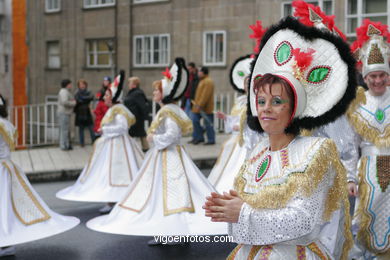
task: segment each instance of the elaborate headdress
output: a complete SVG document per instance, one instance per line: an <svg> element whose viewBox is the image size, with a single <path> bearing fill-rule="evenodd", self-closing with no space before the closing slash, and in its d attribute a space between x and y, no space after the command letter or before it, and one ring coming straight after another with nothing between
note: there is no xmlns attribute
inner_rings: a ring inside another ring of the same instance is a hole
<svg viewBox="0 0 390 260"><path fill-rule="evenodd" d="M119 74L119 75L116 76L114 80L110 85L110 89L112 94L112 100L114 103L120 101L122 97L122 92L125 75L125 73L122 69Z"/></svg>
<svg viewBox="0 0 390 260"><path fill-rule="evenodd" d="M245 93L244 86L244 82L246 77L250 75L250 70L251 64L254 58L250 55L246 55L246 56L239 57L234 63L230 71L230 82L233 87L233 89L239 92L240 93Z"/></svg>
<svg viewBox="0 0 390 260"><path fill-rule="evenodd" d="M294 1L295 13L299 20L288 17L268 29L261 41L260 50L251 69L251 78L248 99L248 123L253 129L262 130L257 118L256 95L254 86L255 80L267 73L275 75L287 81L293 90L295 103L292 121L288 128L293 129L312 129L321 125L329 123L345 112L350 102L355 96L356 81L355 74L355 62L348 45L341 37L335 28L332 18L320 13L315 6L306 3L302 1Z"/></svg>
<svg viewBox="0 0 390 260"><path fill-rule="evenodd" d="M185 91L188 85L189 79L189 73L183 58L176 58L174 63L169 70L168 68L162 73L165 76L162 80L162 91L163 97L162 102L165 104L170 103L177 100L181 98Z"/></svg>
<svg viewBox="0 0 390 260"><path fill-rule="evenodd" d="M390 71L388 62L389 48L388 44L390 39L389 38L388 26L384 25L379 22L373 22L368 19L365 19L362 25L356 29L357 36L357 40L352 44L351 48L357 58L363 64L362 73L364 78L368 73L375 71L384 71L390 74Z"/></svg>

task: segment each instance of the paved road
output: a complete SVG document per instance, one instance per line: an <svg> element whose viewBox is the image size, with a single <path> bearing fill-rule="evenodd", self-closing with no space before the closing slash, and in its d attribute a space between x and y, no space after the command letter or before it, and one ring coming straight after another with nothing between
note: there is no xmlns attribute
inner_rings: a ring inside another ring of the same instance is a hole
<svg viewBox="0 0 390 260"><path fill-rule="evenodd" d="M74 182L65 182L37 183L33 185L36 190L48 204L52 209L62 214L75 216L81 219L81 224L77 227L65 233L45 239L19 245L16 246L16 257L5 257L4 260L12 259L21 260L108 260L113 259L117 260L126 259L204 259L224 259L234 247L235 245L231 243L191 243L183 245L171 245L150 247L146 243L153 237L145 237L114 235L97 232L87 229L85 225L86 221L94 217L99 215L98 210L104 204L92 203L80 203L63 201L55 198L55 192L73 183Z"/></svg>

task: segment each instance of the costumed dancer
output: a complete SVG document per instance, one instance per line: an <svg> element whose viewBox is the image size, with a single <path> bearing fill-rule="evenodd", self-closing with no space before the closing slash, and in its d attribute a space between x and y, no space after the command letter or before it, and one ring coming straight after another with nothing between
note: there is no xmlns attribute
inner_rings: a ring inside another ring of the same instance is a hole
<svg viewBox="0 0 390 260"><path fill-rule="evenodd" d="M350 225L349 205L346 187L347 182L345 169L339 159L336 146L331 139L315 137L304 137L297 135L301 129L311 129L330 122L343 114L354 97L356 84L355 71L355 62L348 45L338 36L333 33L334 28L328 24L319 8L313 6L309 8L303 1L294 1L293 5L303 5L306 9L307 16L298 20L288 17L268 29L261 42L260 51L251 72L248 107L248 124L251 128L269 134L254 149L237 176L235 183L235 191L222 194L213 193L208 197L205 205L206 215L216 222L229 222L229 232L239 244L227 259L347 259L348 252L352 244Z"/></svg>
<svg viewBox="0 0 390 260"><path fill-rule="evenodd" d="M128 128L135 123L135 117L124 105L117 103L121 96L125 72L121 71L109 88L105 91L104 100L109 109L102 120L100 132L102 132L102 136L94 144L94 150L88 162L75 184L60 191L55 195L60 199L76 201L99 202L115 203L124 197L127 191L128 186L135 178L143 159L143 153L136 142L128 135ZM100 210L101 213L106 213L112 208L113 203L111 207L108 205Z"/></svg>
<svg viewBox="0 0 390 260"><path fill-rule="evenodd" d="M217 116L222 119L224 119L226 133L232 133L230 138L223 144L216 163L210 173L208 179L218 192L228 191L233 188L233 184L234 180L246 158L248 153L254 145L258 143L259 134L248 127L246 123L247 91L247 82L249 79L250 69L250 65L254 58L249 55L247 55L236 60L231 69L230 74L230 81L234 90L235 90L242 95L237 98L229 116L221 112L217 112Z"/></svg>
<svg viewBox="0 0 390 260"><path fill-rule="evenodd" d="M15 255L15 250L13 245L32 241L52 236L67 231L78 225L80 221L76 217L64 216L52 211L39 196L32 187L22 170L15 164L11 161L10 156L11 152L14 148L17 136L17 132L13 125L7 119L7 113L6 102L0 94L0 198L0 257L4 256Z"/></svg>
<svg viewBox="0 0 390 260"><path fill-rule="evenodd" d="M148 138L154 145L147 153L136 180L130 186L127 194L113 209L109 215L97 217L87 222L87 227L96 231L127 235L190 235L225 234L227 230L227 225L223 223L211 223L204 215L202 204L206 195L215 190L196 166L180 143L182 135L192 133L192 123L186 114L175 102L181 98L188 84L188 72L183 58L176 58L174 63L170 70L167 67L164 79L154 82L154 101L160 103L162 107L154 119L148 131Z"/></svg>
<svg viewBox="0 0 390 260"><path fill-rule="evenodd" d="M389 185L390 177L390 91L387 86L387 79L389 75L389 31L386 25L366 19L361 26L356 29L357 35L357 41L352 44L352 49L362 64L362 72L364 80L368 86L368 92L359 87L357 98L350 107L347 113L348 122L352 127L352 131L345 132L354 143L354 149L351 148L351 155L354 160L348 179L349 194L357 195L354 223L354 227L357 231L355 245L351 253L351 257L357 259L370 259L375 256L379 259L390 259L390 190ZM359 158L359 147L361 156L358 170L356 170Z"/></svg>

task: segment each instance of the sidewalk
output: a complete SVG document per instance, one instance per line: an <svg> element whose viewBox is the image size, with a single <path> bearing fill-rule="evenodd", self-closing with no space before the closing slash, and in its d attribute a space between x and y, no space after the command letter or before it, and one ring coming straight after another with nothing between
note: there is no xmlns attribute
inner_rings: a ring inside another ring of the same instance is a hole
<svg viewBox="0 0 390 260"><path fill-rule="evenodd" d="M89 145L84 147L76 146L70 151L63 151L57 147L53 147L37 148L25 150L19 150L11 153L11 159L20 167L21 167L31 181L51 181L76 178L88 161L92 151L92 146ZM228 139L229 135L223 134L218 134L216 138L217 142L215 145L210 145L206 146L202 144L197 145L187 144L191 137L186 137L182 138L182 143L185 147L186 150L197 165L201 168L211 168L219 154L223 142Z"/></svg>

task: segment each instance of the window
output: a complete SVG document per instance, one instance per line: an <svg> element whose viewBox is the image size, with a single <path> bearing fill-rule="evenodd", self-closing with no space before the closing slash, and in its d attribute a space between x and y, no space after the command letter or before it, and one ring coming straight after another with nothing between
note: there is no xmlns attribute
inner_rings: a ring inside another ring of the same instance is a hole
<svg viewBox="0 0 390 260"><path fill-rule="evenodd" d="M134 50L133 54L134 60L134 66L153 67L169 66L170 50L170 34L159 34L157 35L140 35L134 36Z"/></svg>
<svg viewBox="0 0 390 260"><path fill-rule="evenodd" d="M56 12L60 11L60 0L46 0L45 3L45 11L48 12Z"/></svg>
<svg viewBox="0 0 390 260"><path fill-rule="evenodd" d="M324 11L326 15L331 15L334 13L332 4L333 6L332 0L304 0L307 2L316 6L319 6L323 12ZM285 2L283 3L282 4L282 17L291 16L293 15L293 8L291 2Z"/></svg>
<svg viewBox="0 0 390 260"><path fill-rule="evenodd" d="M389 0L346 0L346 33L348 37L352 37L356 35L355 31L356 27L360 26L365 18L368 18L373 21L379 21L385 24L389 24L390 22L389 18L390 2Z"/></svg>
<svg viewBox="0 0 390 260"><path fill-rule="evenodd" d="M47 67L50 68L59 68L61 67L60 52L60 48L59 43L58 41L55 41L51 42L47 42Z"/></svg>
<svg viewBox="0 0 390 260"><path fill-rule="evenodd" d="M110 6L114 6L115 4L115 0L84 0L84 7L87 8L105 7Z"/></svg>
<svg viewBox="0 0 390 260"><path fill-rule="evenodd" d="M114 48L114 44L112 39L99 39L97 40L87 40L87 67L94 67L99 68L99 67L103 68L107 68L111 67L113 63L113 59L112 57L114 52L115 52Z"/></svg>
<svg viewBox="0 0 390 260"><path fill-rule="evenodd" d="M133 0L134 5L135 4L144 3L161 2L165 2L169 0Z"/></svg>
<svg viewBox="0 0 390 260"><path fill-rule="evenodd" d="M208 32L204 32L203 39L203 63L204 65L215 66L223 66L225 65L226 49L226 32L224 31L210 31Z"/></svg>

